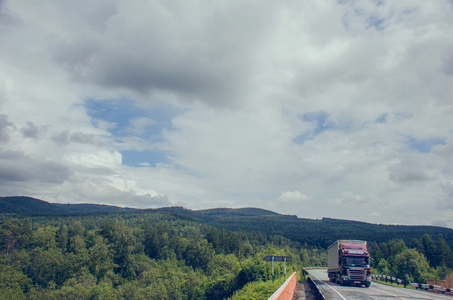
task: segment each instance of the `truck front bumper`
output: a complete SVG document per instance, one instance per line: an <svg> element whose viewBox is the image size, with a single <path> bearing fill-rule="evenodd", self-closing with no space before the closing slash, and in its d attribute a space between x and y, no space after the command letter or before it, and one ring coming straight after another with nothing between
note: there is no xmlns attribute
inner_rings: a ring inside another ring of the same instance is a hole
<svg viewBox="0 0 453 300"><path fill-rule="evenodd" d="M370 286L371 282L371 277L369 276L365 276L367 277L363 280L351 280L349 277L345 276L341 276L340 280L342 285L361 285Z"/></svg>

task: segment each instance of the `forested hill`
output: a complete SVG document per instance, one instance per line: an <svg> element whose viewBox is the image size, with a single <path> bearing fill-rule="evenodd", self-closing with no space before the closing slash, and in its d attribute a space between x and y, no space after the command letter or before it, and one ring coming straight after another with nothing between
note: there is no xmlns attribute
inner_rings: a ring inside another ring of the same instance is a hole
<svg viewBox="0 0 453 300"><path fill-rule="evenodd" d="M55 216L68 215L81 214L104 213L112 213L134 211L136 210L132 208L124 208L115 206L96 204L62 204L50 203L39 199L22 196L15 196L11 197L0 197L0 213L4 213L15 214L23 216Z"/></svg>
<svg viewBox="0 0 453 300"><path fill-rule="evenodd" d="M451 246L453 246L453 229L435 226L417 226L395 225L372 224L364 222L326 218L318 220L303 218L299 218L293 215L284 215L265 210L253 208L229 209L224 208L194 211L178 207L171 207L169 208L162 208L157 210L169 212L179 217L189 219L197 222L204 223L229 230L246 230L261 231L270 234L281 235L296 241L312 246L326 248L338 239L358 239L365 240L370 242L375 241L379 243L388 241L394 239L401 239L408 244L411 245L414 239L418 239L425 234L428 234L434 238L442 237Z"/></svg>
<svg viewBox="0 0 453 300"><path fill-rule="evenodd" d="M104 205L88 204L54 204L41 200L28 197L0 197L0 213L16 214L20 216L59 216L68 215L122 213L149 213L162 212L170 214L178 218L211 225L228 230L259 231L271 234L281 235L291 239L308 245L325 248L338 239L361 239L369 241L384 242L394 239L402 239L408 244L412 243L414 239L418 239L426 233L435 238L441 237L453 248L453 229L431 226L382 225L354 221L325 218L318 220L302 218L291 215L284 215L258 208L242 208L238 209L224 208L201 210L191 210L180 207L171 207L155 209L135 209Z"/></svg>

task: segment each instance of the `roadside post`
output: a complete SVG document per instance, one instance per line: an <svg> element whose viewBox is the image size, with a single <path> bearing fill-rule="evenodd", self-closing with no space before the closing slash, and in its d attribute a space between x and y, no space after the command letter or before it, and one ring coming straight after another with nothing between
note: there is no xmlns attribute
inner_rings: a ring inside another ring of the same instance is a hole
<svg viewBox="0 0 453 300"><path fill-rule="evenodd" d="M266 256L266 261L271 261L272 263L272 281L274 282L275 277L274 272L274 262L284 262L284 275L286 279L286 262L291 262L291 256Z"/></svg>

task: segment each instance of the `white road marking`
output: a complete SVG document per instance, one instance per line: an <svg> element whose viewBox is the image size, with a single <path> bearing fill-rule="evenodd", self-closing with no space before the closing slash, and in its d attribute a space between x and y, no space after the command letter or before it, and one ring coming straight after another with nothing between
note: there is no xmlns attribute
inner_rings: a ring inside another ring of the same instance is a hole
<svg viewBox="0 0 453 300"><path fill-rule="evenodd" d="M382 292L392 296L398 298L405 300L408 300L405 298L403 298L394 294L387 292L381 289L369 288L378 292Z"/></svg>
<svg viewBox="0 0 453 300"><path fill-rule="evenodd" d="M335 289L331 286L325 283L316 276L315 275L311 273L310 276L316 277L315 278L319 281L321 282L319 283L326 285L338 294L343 300L347 300L346 298L342 296L340 292Z"/></svg>

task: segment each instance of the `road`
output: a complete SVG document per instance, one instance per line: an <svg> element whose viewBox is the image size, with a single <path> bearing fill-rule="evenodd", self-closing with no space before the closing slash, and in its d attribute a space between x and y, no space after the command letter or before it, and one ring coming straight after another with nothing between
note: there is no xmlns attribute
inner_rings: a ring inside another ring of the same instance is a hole
<svg viewBox="0 0 453 300"><path fill-rule="evenodd" d="M438 294L422 290L418 290L401 288L386 285L374 282L372 282L370 288L351 286L343 286L329 281L326 269L310 269L306 270L311 278L317 285L323 294L327 299L357 300L372 299L420 299L446 299L453 300L453 296Z"/></svg>

